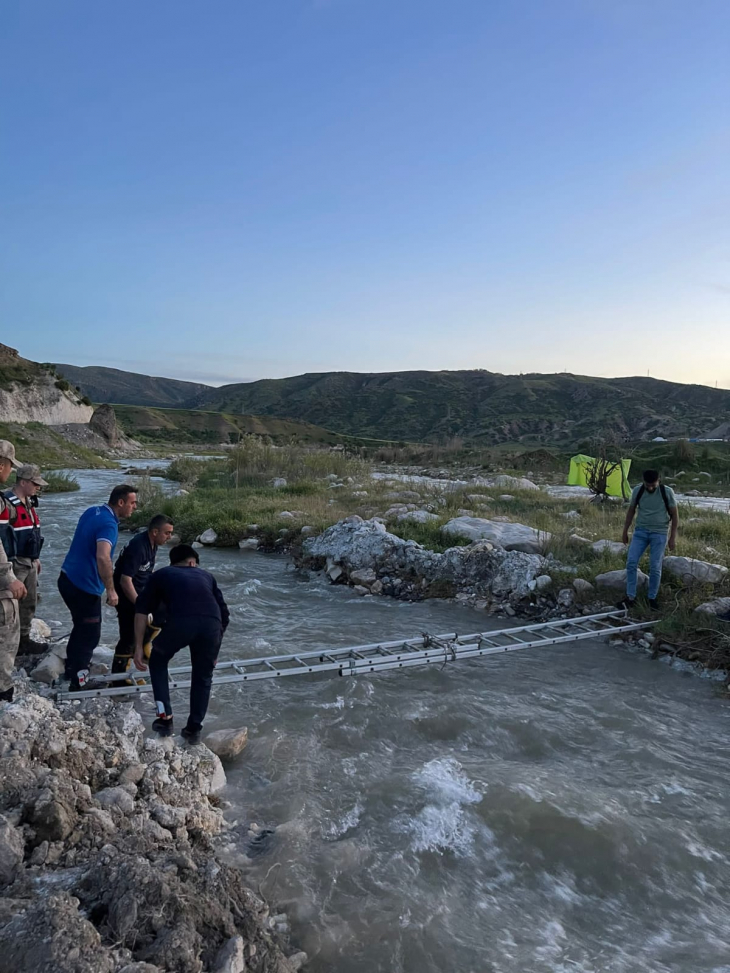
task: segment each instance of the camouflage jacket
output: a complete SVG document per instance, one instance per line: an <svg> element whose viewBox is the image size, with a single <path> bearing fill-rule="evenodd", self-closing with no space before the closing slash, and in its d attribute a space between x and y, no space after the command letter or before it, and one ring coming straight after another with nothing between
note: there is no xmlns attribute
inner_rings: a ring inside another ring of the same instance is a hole
<svg viewBox="0 0 730 973"><path fill-rule="evenodd" d="M16 580L12 564L8 559L2 544L0 544L0 599L8 599L13 598L9 585ZM0 493L0 512L4 510L7 505L5 498Z"/></svg>

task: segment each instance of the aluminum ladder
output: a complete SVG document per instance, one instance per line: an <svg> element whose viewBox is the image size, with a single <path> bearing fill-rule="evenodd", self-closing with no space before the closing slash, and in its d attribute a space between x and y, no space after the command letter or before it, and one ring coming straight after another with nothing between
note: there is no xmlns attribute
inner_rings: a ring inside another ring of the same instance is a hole
<svg viewBox="0 0 730 973"><path fill-rule="evenodd" d="M630 621L626 611L617 611L459 636L455 633L432 636L426 633L419 637L348 647L315 650L293 654L219 662L214 672L213 689L225 684L322 673L335 673L341 677L437 663L442 664L494 654L622 634L651 627L656 621ZM135 685L120 685L131 678L129 672L101 677L108 685L104 688L82 690L77 692L58 691L57 699L75 699L130 695L152 692L149 673L132 669L131 674ZM191 665L169 668L170 690L190 688Z"/></svg>

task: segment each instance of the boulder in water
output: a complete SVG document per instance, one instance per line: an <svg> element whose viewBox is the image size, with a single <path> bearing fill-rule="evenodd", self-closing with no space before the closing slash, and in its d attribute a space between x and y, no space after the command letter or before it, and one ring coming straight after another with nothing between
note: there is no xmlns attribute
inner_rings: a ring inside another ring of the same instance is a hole
<svg viewBox="0 0 730 973"><path fill-rule="evenodd" d="M239 755L247 745L248 735L247 726L236 729L225 729L212 732L206 736L204 742L207 747L223 760L230 760Z"/></svg>

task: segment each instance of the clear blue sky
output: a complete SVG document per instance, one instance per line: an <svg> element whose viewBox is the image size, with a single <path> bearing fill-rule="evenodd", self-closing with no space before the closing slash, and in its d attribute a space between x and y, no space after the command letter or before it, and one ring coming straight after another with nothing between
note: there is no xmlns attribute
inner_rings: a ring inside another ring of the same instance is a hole
<svg viewBox="0 0 730 973"><path fill-rule="evenodd" d="M730 386L730 2L724 0L123 0L4 0L0 36L1 339L32 359L108 365L212 383L331 369L366 371L480 367L503 372L566 370L601 375L639 374Z"/></svg>

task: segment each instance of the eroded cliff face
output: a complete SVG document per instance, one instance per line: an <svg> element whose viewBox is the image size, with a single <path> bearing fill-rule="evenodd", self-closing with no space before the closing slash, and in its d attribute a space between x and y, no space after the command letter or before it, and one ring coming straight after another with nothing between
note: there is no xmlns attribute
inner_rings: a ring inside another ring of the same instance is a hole
<svg viewBox="0 0 730 973"><path fill-rule="evenodd" d="M18 355L17 351L0 343L0 421L25 423L38 422L48 426L66 423L88 423L94 411L92 406L84 404L75 389L47 369Z"/></svg>

